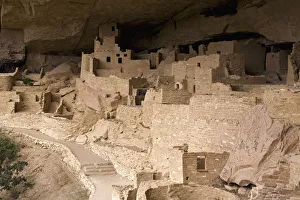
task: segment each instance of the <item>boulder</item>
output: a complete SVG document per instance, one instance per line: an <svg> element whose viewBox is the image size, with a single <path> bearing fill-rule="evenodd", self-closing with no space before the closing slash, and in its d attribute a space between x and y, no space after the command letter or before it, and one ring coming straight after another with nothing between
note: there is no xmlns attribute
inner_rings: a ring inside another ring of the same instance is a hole
<svg viewBox="0 0 300 200"><path fill-rule="evenodd" d="M85 105L94 110L98 111L102 111L103 109L102 101L100 96L96 90L88 86L88 84L87 84L80 79L76 79L76 88L78 92L78 97L83 101Z"/></svg>
<svg viewBox="0 0 300 200"><path fill-rule="evenodd" d="M246 187L240 187L238 190L238 194L243 195L248 195L250 193L250 189L249 189Z"/></svg>
<svg viewBox="0 0 300 200"><path fill-rule="evenodd" d="M67 87L60 89L60 91L59 92L62 97L73 92L74 90L75 92L75 88L73 87Z"/></svg>
<svg viewBox="0 0 300 200"><path fill-rule="evenodd" d="M76 140L76 143L80 144L84 144L83 145L87 143L87 139L88 139L86 135L80 135L76 138L75 142Z"/></svg>
<svg viewBox="0 0 300 200"><path fill-rule="evenodd" d="M43 84L47 84L62 81L66 81L70 79L74 76L74 72L77 70L78 64L74 62L65 62L46 74L42 79L41 81Z"/></svg>
<svg viewBox="0 0 300 200"><path fill-rule="evenodd" d="M91 132L90 131L87 135L89 141L94 142L101 140L99 139L104 139L104 140L108 139L109 126L110 124L109 122L102 119L95 124Z"/></svg>
<svg viewBox="0 0 300 200"><path fill-rule="evenodd" d="M280 84L281 80L280 76L275 72L273 71L267 71L265 74L265 76L267 83L276 84Z"/></svg>

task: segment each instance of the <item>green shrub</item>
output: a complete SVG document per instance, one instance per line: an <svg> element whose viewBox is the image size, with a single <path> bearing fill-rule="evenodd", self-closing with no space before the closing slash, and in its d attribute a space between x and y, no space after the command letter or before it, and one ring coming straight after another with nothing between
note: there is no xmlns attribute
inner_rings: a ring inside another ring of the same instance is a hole
<svg viewBox="0 0 300 200"><path fill-rule="evenodd" d="M5 190L9 191L13 193L13 198L15 199L21 193L15 192L19 190L18 188L22 187L28 187L31 185L27 183L26 177L22 176L19 173L29 164L26 162L17 160L20 149L20 147L18 143L17 143L7 136L4 130L0 129L0 191Z"/></svg>
<svg viewBox="0 0 300 200"><path fill-rule="evenodd" d="M23 83L26 85L32 86L34 81L32 79L28 78L24 78L23 80L22 78Z"/></svg>

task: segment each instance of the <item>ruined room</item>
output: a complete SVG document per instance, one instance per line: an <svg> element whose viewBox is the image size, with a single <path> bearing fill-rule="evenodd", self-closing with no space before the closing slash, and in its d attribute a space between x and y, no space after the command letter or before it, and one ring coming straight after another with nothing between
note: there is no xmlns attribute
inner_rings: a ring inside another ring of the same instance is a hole
<svg viewBox="0 0 300 200"><path fill-rule="evenodd" d="M300 200L300 0L94 0L1 0L0 7L0 199L7 200L230 200Z"/></svg>

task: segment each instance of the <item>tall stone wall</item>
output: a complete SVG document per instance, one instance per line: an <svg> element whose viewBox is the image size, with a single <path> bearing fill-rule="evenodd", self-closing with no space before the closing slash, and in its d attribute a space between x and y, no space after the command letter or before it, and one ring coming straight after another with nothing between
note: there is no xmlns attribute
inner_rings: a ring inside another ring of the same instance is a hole
<svg viewBox="0 0 300 200"><path fill-rule="evenodd" d="M190 105L175 105L153 104L152 124L151 131L152 131L153 147L151 157L152 161L157 169L163 172L168 171L170 165L169 162L172 157L172 151L174 146L179 146L184 144L188 144L190 152L216 152L221 153L225 151L231 152L234 146L239 129L239 123L256 103L256 98L244 96L243 92L240 96L220 95L197 95L191 98Z"/></svg>

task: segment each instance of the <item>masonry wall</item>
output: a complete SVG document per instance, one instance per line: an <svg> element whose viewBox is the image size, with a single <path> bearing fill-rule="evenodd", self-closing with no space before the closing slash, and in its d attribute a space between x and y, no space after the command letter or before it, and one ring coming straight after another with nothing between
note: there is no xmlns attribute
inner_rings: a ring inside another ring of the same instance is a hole
<svg viewBox="0 0 300 200"><path fill-rule="evenodd" d="M20 101L20 97L17 93L12 91L13 92L7 91L3 91L1 92L0 93L0 113L3 114L12 114L16 112L16 107L18 102L19 103Z"/></svg>
<svg viewBox="0 0 300 200"><path fill-rule="evenodd" d="M239 129L239 125L244 116L245 116L256 103L256 98L248 97L242 92L240 96L230 95L196 95L191 98L190 105L177 105L155 104L152 105L152 128L151 126L153 147L151 155L151 161L155 164L155 168L163 172L169 171L169 160L172 156L172 150L174 146L180 146L185 143L188 144L190 152L209 152L222 153L225 151L231 152L234 147Z"/></svg>
<svg viewBox="0 0 300 200"><path fill-rule="evenodd" d="M112 76L113 77L98 77L91 75L88 76L90 77L86 78L86 83L92 88L98 91L104 91L108 93L109 94L113 94L120 91L121 95L125 95L125 96L129 94L129 80L116 77Z"/></svg>
<svg viewBox="0 0 300 200"><path fill-rule="evenodd" d="M143 59L150 60L150 65L151 69L156 69L160 62L160 54L158 53L151 53L149 54L145 54L137 55L136 58L141 60Z"/></svg>
<svg viewBox="0 0 300 200"><path fill-rule="evenodd" d="M233 53L234 54L222 55L220 58L220 67L226 69L228 73L228 75L234 75L241 76L245 75L245 58L243 54L239 54Z"/></svg>
<svg viewBox="0 0 300 200"><path fill-rule="evenodd" d="M174 89L175 85L174 86L175 82L174 77L172 76L159 76L157 79L155 87L158 89L166 89L170 90Z"/></svg>
<svg viewBox="0 0 300 200"><path fill-rule="evenodd" d="M238 41L239 43L238 47L236 49L235 53L237 53L244 54L245 62L245 68L246 74L251 75L260 75L264 73L265 69L266 48L258 43L257 42L256 40L251 39L249 40L244 40Z"/></svg>
<svg viewBox="0 0 300 200"><path fill-rule="evenodd" d="M256 40L252 39L250 40L228 41L218 42L214 43L210 43L208 47L207 55L209 55L217 53L223 54L225 55L234 53L243 54L245 58L245 70L247 74L252 75L259 75L264 73L265 69L265 64L266 48L259 44Z"/></svg>
<svg viewBox="0 0 300 200"><path fill-rule="evenodd" d="M180 62L173 63L172 66L172 74L174 77L175 82L181 82L184 80L188 81L187 82L187 89L190 93L194 93L195 91L195 86L194 88L195 82L195 72L196 64L189 64L188 61L178 61Z"/></svg>
<svg viewBox="0 0 300 200"><path fill-rule="evenodd" d="M203 119L208 119L231 120L239 120L243 117L247 115L248 111L254 106L256 105L256 98L249 96L245 93L232 92L232 95L228 94L210 95L196 95L191 98L189 110L190 115L190 119L195 120L200 118Z"/></svg>
<svg viewBox="0 0 300 200"><path fill-rule="evenodd" d="M235 49L236 41L224 41L220 42L215 42L209 43L208 48L206 53L207 55L219 53L222 54L228 54L235 53Z"/></svg>
<svg viewBox="0 0 300 200"><path fill-rule="evenodd" d="M175 81L183 81L181 80L186 79L187 73L187 65L188 65L187 61L178 61L180 62L176 62L172 64L172 74L174 77Z"/></svg>
<svg viewBox="0 0 300 200"><path fill-rule="evenodd" d="M263 97L263 101L267 108L270 117L277 119L283 119L288 121L296 125L300 125L300 94L298 93L294 93L290 91L286 90L266 90L264 93Z"/></svg>
<svg viewBox="0 0 300 200"><path fill-rule="evenodd" d="M140 77L143 76L148 75L150 71L150 61L148 60L131 60L127 63L122 64L121 69L122 67L122 72L121 76L124 78Z"/></svg>
<svg viewBox="0 0 300 200"><path fill-rule="evenodd" d="M162 104L189 104L190 99L191 95L187 90L162 90Z"/></svg>
<svg viewBox="0 0 300 200"><path fill-rule="evenodd" d="M225 153L221 154L215 153L199 152L201 153L184 153L182 158L183 160L183 176L184 184L192 184L207 185L211 186L215 183L218 178L228 159L229 155L229 153ZM198 156L205 157L206 162L205 160L206 169L204 170L198 170L197 167L197 158Z"/></svg>
<svg viewBox="0 0 300 200"><path fill-rule="evenodd" d="M272 52L267 54L266 59L266 71L272 71L283 75L287 74L288 66L288 59L289 51L278 51L280 52L274 53Z"/></svg>

